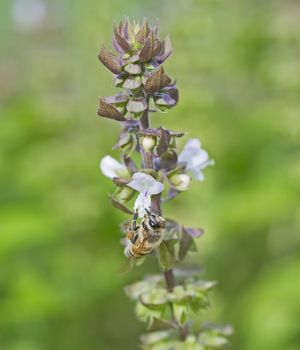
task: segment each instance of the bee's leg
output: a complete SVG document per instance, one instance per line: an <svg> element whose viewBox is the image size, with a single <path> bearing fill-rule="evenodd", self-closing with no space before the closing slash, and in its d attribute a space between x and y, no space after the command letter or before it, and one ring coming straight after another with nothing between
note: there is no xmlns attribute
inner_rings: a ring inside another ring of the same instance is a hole
<svg viewBox="0 0 300 350"><path fill-rule="evenodd" d="M139 235L138 234L137 232L132 239L131 241L133 245L134 244L135 244L137 240Z"/></svg>
<svg viewBox="0 0 300 350"><path fill-rule="evenodd" d="M137 223L136 225L138 216L138 212L137 209L134 213L132 222L132 226L134 231L137 230Z"/></svg>

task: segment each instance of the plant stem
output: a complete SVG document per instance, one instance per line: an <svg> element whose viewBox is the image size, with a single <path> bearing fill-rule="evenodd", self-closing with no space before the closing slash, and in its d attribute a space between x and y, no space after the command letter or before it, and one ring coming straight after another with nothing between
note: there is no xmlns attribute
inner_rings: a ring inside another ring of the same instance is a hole
<svg viewBox="0 0 300 350"><path fill-rule="evenodd" d="M173 269L171 269L163 272L166 285L168 292L173 292L173 290L176 285L176 281L174 276ZM143 166L146 168L153 169L155 170L153 166L153 152L150 151L146 152L140 144ZM170 308L173 321L177 324L180 338L181 340L185 340L188 335L188 330L187 325L182 326L178 324L175 317L172 303L170 303ZM157 194L152 196L152 200L151 205L154 210L161 214L162 213L161 208L161 194ZM141 130L149 128L149 107L144 111L144 112L140 120L140 128ZM148 106L149 104L149 97L147 100Z"/></svg>
<svg viewBox="0 0 300 350"><path fill-rule="evenodd" d="M148 151L145 151L142 146L143 145L140 145L143 162L143 167L149 169L153 169L153 153ZM143 113L142 117L141 117L139 122L140 128L140 130L144 130L149 128L149 107L147 107L147 108ZM149 97L147 100L147 104L149 104Z"/></svg>
<svg viewBox="0 0 300 350"><path fill-rule="evenodd" d="M172 292L175 286L176 286L176 282L174 277L173 270L171 269L167 271L164 271L164 276L167 288L169 292Z"/></svg>

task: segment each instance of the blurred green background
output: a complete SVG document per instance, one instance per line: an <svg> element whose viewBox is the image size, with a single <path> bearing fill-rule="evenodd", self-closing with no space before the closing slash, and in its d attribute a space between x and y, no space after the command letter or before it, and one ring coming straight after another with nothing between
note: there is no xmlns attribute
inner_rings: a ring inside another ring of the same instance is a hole
<svg viewBox="0 0 300 350"><path fill-rule="evenodd" d="M199 241L199 259L205 267L204 278L220 280L218 288L212 294L212 308L203 318L232 323L235 329L232 350L298 350L300 346L300 130L300 2L290 0L282 1L144 0L77 1L73 0L1 0L0 5L0 187L0 348L4 350L93 350L136 349L139 335L145 328L135 318L132 304L122 292L125 285L142 277L146 271L159 271L155 261L150 258L145 265L122 277L117 277L117 270L123 260L119 224L127 217L110 206L106 194L114 189L110 180L102 176L98 169L99 160L106 154L117 155L111 148L117 137L120 125L96 116L97 98L114 92L110 73L98 62L97 55L101 42L110 46L113 22L121 21L125 15L138 19L146 15L152 24L159 16L161 37L170 32L175 51L166 64L166 69L172 77L177 77L181 95L179 106L167 114L154 115L152 123L178 130L187 130L189 137L200 137L205 148L216 161L216 166L205 170L206 182L192 184L192 189L165 206L165 213L187 225L205 227L206 233Z"/></svg>

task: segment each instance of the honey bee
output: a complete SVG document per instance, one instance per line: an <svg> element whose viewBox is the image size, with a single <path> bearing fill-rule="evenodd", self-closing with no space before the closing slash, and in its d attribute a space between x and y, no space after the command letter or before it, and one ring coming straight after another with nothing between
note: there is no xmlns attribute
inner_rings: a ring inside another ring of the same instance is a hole
<svg viewBox="0 0 300 350"><path fill-rule="evenodd" d="M139 226L137 226L137 214L135 213L131 224L127 229L127 237L130 242L125 248L124 251L125 256L129 259L137 259L143 257L151 252L160 245L163 241L163 230L165 226L166 222L164 218L156 213L152 211L147 210L144 218Z"/></svg>

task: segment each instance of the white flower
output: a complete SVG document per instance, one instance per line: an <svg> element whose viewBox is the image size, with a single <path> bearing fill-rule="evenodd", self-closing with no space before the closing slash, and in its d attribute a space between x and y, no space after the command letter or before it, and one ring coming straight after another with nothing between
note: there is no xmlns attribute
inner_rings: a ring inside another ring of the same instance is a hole
<svg viewBox="0 0 300 350"><path fill-rule="evenodd" d="M126 176L129 176L126 166L119 162L111 156L107 155L100 162L100 169L104 175L110 178Z"/></svg>
<svg viewBox="0 0 300 350"><path fill-rule="evenodd" d="M134 210L138 212L138 215L141 219L146 213L146 209L150 211L151 203L151 195L158 194L162 192L164 188L163 184L157 181L150 175L140 172L136 172L133 176L131 181L126 185L139 192L139 194L135 202L134 206Z"/></svg>
<svg viewBox="0 0 300 350"><path fill-rule="evenodd" d="M185 145L184 148L178 157L178 163L186 163L186 170L191 172L196 179L200 181L204 180L204 176L202 172L203 169L210 165L214 165L214 160L210 160L207 152L201 148L201 143L199 139L189 139Z"/></svg>

